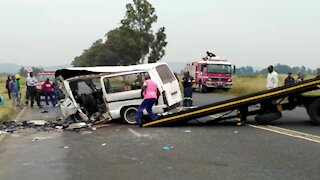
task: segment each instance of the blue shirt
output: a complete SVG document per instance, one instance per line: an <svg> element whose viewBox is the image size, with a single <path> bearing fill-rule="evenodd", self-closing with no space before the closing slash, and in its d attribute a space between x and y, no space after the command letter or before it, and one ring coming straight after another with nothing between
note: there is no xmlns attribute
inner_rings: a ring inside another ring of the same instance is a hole
<svg viewBox="0 0 320 180"><path fill-rule="evenodd" d="M15 81L11 80L9 86L10 92L13 93L18 93L18 90L17 85Z"/></svg>

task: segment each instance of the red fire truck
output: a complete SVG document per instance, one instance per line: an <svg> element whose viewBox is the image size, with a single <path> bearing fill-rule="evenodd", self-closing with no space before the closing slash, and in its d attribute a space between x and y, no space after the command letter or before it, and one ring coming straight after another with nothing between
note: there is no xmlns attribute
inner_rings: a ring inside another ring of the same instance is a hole
<svg viewBox="0 0 320 180"><path fill-rule="evenodd" d="M190 72L190 75L194 77L195 79L194 89L199 89L199 92L206 92L210 89L221 89L228 90L232 88L232 75L235 71L235 66L231 64L231 63L224 59L222 59L209 52L207 52L207 56L198 61L192 62L186 65L185 70Z"/></svg>

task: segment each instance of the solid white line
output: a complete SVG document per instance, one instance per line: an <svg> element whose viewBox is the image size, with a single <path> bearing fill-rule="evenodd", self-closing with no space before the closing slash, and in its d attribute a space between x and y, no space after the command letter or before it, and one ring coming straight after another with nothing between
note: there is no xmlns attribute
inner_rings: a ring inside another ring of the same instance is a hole
<svg viewBox="0 0 320 180"><path fill-rule="evenodd" d="M285 135L291 137L299 138L302 139L313 142L318 143L320 143L320 136L311 135L311 134L304 133L297 131L295 131L283 128L272 126L264 126L248 125L249 126L255 128L264 130L280 134Z"/></svg>
<svg viewBox="0 0 320 180"><path fill-rule="evenodd" d="M18 118L19 120L21 116L24 112L26 108L27 107L24 107L21 112L17 115L14 121L18 121Z"/></svg>
<svg viewBox="0 0 320 180"><path fill-rule="evenodd" d="M142 135L130 128L127 129L136 136L139 137L143 136Z"/></svg>

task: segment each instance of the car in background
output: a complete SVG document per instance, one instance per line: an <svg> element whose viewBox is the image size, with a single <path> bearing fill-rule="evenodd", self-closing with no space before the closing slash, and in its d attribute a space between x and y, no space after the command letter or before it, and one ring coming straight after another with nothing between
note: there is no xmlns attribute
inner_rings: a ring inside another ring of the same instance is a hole
<svg viewBox="0 0 320 180"><path fill-rule="evenodd" d="M53 87L54 96L55 96L57 100L60 100L65 98L64 94L61 88L63 87L62 84L62 82L58 79L55 78L55 71L41 71L37 76L38 83L37 81L36 85L38 97L39 98L41 99L41 96L44 96L44 91L43 93L42 87L47 78L49 78L49 80L53 85L55 81L57 84L56 83L57 88L56 89Z"/></svg>
<svg viewBox="0 0 320 180"><path fill-rule="evenodd" d="M42 95L43 97L44 93L42 90L42 87L47 78L49 78L49 79L52 84L55 80L55 71L42 71L38 73L37 78L38 81L36 85L37 91L41 97Z"/></svg>

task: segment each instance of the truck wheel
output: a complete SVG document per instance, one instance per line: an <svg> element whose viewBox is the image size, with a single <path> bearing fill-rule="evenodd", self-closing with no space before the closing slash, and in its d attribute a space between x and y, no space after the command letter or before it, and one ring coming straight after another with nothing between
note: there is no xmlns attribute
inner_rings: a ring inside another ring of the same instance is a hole
<svg viewBox="0 0 320 180"><path fill-rule="evenodd" d="M320 98L312 102L308 109L308 113L310 117L312 124L317 125L315 126L319 126L320 124Z"/></svg>
<svg viewBox="0 0 320 180"><path fill-rule="evenodd" d="M132 107L125 108L121 113L121 116L125 123L132 124L136 124L136 121L135 116L138 110L137 108L132 106Z"/></svg>
<svg viewBox="0 0 320 180"><path fill-rule="evenodd" d="M255 116L255 119L256 123L261 124L266 124L272 121L274 121L280 119L282 116L281 112L273 112L271 113L263 114Z"/></svg>

